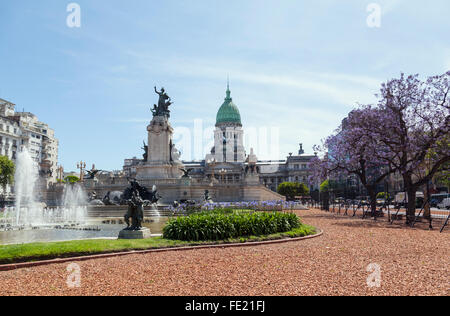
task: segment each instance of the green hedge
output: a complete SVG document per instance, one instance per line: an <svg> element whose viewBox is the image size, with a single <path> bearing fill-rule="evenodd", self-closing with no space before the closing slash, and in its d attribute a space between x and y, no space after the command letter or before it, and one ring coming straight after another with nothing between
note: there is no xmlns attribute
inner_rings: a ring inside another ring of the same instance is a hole
<svg viewBox="0 0 450 316"><path fill-rule="evenodd" d="M256 212L252 213L248 212L231 212L227 211L223 212L217 210L213 212L207 212L195 214L185 217L179 217L176 219L170 220L164 228L163 233L164 238L173 240L192 241L213 241L250 236L260 236L291 231L293 229L298 228L302 225L297 215L293 214L274 212Z"/></svg>

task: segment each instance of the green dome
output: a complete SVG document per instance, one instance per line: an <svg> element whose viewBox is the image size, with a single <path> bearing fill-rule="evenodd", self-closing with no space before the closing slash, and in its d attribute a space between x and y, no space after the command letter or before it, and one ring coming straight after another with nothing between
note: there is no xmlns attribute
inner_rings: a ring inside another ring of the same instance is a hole
<svg viewBox="0 0 450 316"><path fill-rule="evenodd" d="M225 99L225 101L218 111L216 121L216 125L227 123L233 123L237 124L242 125L241 120L241 118L239 110L236 105L232 102L231 93L228 86L227 93L226 91L227 95Z"/></svg>

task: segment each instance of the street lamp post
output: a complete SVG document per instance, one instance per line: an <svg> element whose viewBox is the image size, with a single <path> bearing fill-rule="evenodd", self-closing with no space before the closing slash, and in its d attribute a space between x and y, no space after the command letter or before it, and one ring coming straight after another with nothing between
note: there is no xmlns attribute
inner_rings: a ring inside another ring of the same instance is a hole
<svg viewBox="0 0 450 316"><path fill-rule="evenodd" d="M64 175L64 170L63 166L59 166L58 168L57 166L57 180L60 180L62 183Z"/></svg>
<svg viewBox="0 0 450 316"><path fill-rule="evenodd" d="M83 182L84 180L84 171L86 167L86 163L82 161L81 160L78 164L77 162L77 169L80 169L80 182Z"/></svg>
<svg viewBox="0 0 450 316"><path fill-rule="evenodd" d="M215 179L215 172L216 160L217 159L213 158L207 161L208 165L211 165L212 167L211 183L213 184Z"/></svg>
<svg viewBox="0 0 450 316"><path fill-rule="evenodd" d="M222 168L220 171L220 172L222 183L225 183L224 178L224 176L227 172L228 171Z"/></svg>

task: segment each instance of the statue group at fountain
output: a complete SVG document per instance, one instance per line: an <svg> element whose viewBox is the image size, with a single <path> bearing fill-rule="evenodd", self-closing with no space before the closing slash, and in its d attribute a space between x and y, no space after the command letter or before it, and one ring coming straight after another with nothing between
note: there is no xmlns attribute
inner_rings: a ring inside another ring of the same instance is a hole
<svg viewBox="0 0 450 316"><path fill-rule="evenodd" d="M139 185L139 183L134 179L130 179L130 186L125 191L123 195L128 205L128 210L124 218L127 225L127 228L124 230L140 230L142 227L142 222L144 218L144 206L152 205L156 205L161 197L157 191L156 186L153 186L152 192L150 192L144 187Z"/></svg>
<svg viewBox="0 0 450 316"><path fill-rule="evenodd" d="M148 238L152 235L148 228L143 228L142 225L144 218L144 207L149 205L156 206L161 197L157 191L156 186L153 186L153 190L151 192L141 185L134 179L129 179L130 185L124 192L122 195L122 199L127 202L128 208L124 218L127 227L120 232L119 238L124 239L139 239Z"/></svg>
<svg viewBox="0 0 450 316"><path fill-rule="evenodd" d="M142 223L144 219L144 203L147 203L140 196L138 191L133 191L132 196L130 200L128 200L128 210L124 218L126 225L127 223L127 228L124 229L130 231L137 231L142 229ZM131 223L129 222L131 218Z"/></svg>

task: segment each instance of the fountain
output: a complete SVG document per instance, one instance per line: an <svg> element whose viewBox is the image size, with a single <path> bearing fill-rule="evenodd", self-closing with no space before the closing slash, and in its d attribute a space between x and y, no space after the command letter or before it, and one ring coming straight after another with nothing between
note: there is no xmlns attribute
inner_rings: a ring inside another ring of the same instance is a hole
<svg viewBox="0 0 450 316"><path fill-rule="evenodd" d="M45 204L36 200L36 190L39 180L38 171L38 167L31 157L28 151L24 148L17 156L14 188L16 197L14 206L6 208L1 221L3 225L0 226L8 230L34 229L39 228L82 224L86 222L87 208L86 203L87 199L86 195L81 187L77 184L65 186L61 206L54 208L47 208Z"/></svg>
<svg viewBox="0 0 450 316"><path fill-rule="evenodd" d="M117 238L120 231L124 228L123 219L124 213L111 211L111 206L88 206L88 198L81 184L66 184L63 191L57 207L48 207L37 198L39 191L39 183L38 166L33 160L27 150L23 149L17 156L14 187L15 191L15 205L0 211L0 245L39 242L45 242L106 238ZM144 224L155 233L160 233L168 218L160 216L155 205L159 198L155 187L151 193L133 181L132 184L141 190L145 199L152 202L152 210L147 210ZM121 197L124 203L129 199L128 194L133 191L128 187ZM98 216L91 213L98 208ZM88 214L88 207L92 209ZM106 225L108 221L112 222Z"/></svg>

